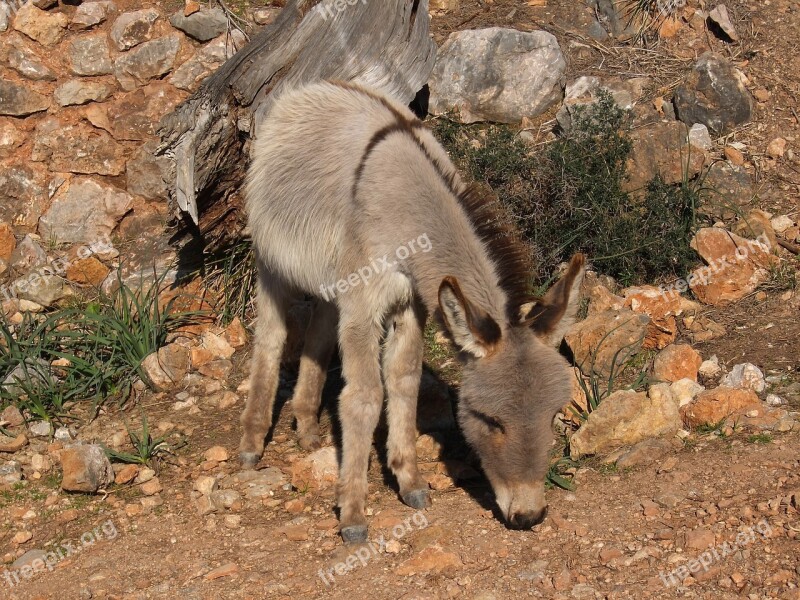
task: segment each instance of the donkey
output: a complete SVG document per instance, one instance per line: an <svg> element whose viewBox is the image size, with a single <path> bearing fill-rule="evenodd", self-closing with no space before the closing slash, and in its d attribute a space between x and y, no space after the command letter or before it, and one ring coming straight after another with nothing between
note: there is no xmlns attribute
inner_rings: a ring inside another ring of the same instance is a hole
<svg viewBox="0 0 800 600"><path fill-rule="evenodd" d="M360 542L367 538L365 506L369 452L386 394L388 428L387 457L405 504L418 509L429 507L428 485L418 472L416 450L416 407L422 367L423 326L432 312L458 350L464 367L457 418L468 443L476 450L508 526L528 529L543 520L546 510L544 485L552 439L551 419L570 397L570 381L566 361L554 348L575 316L584 258L576 254L562 278L538 301L530 297L528 253L497 214L491 201L463 183L452 163L426 126L400 103L366 87L331 80L282 92L257 134L246 184L246 203L259 271L258 315L251 369L251 391L242 417L241 462L251 468L259 461L271 422L282 351L287 335L287 308L297 295L311 295L317 299L307 332L292 402L300 446L308 450L320 446L318 413L329 360L338 340L345 384L338 402L343 441L337 495L343 541Z"/></svg>

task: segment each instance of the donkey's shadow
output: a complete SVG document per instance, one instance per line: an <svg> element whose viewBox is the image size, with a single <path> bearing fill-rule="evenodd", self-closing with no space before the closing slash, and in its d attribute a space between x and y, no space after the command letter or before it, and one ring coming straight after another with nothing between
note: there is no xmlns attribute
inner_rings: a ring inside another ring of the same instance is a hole
<svg viewBox="0 0 800 600"><path fill-rule="evenodd" d="M498 520L505 522L496 504L490 484L484 475L474 454L469 448L453 417L456 413L458 398L457 390L425 365L423 374L426 384L421 390L417 420L418 431L434 435L441 445L440 462L444 462L446 475L454 480L455 489L461 488L485 510L491 510ZM320 412L320 426L323 438L330 434L337 450L337 461L341 464L342 434L338 413L338 398L344 386L339 358L336 354L331 362L323 391ZM398 484L388 464L386 440L388 433L385 409L375 433L375 449L381 466L382 484L394 490L397 495L397 501L401 503ZM271 440L282 411L291 395L279 393L267 442ZM280 387L284 390L286 385L293 387L296 381L296 371L282 369L281 373L286 383ZM434 390L439 397L434 407L426 406L425 390ZM438 494L452 493L448 491L439 492L432 490L431 495L434 503ZM472 469L463 469L465 464ZM422 468L424 461L419 461Z"/></svg>

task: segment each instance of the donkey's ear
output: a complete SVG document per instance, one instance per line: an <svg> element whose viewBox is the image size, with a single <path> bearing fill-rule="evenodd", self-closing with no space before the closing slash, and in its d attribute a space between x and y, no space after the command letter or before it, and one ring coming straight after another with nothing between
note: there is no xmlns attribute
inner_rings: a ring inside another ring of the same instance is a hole
<svg viewBox="0 0 800 600"><path fill-rule="evenodd" d="M579 306L579 290L584 274L585 259L583 254L578 253L573 256L564 275L551 287L539 302L521 307L522 317L522 322L528 324L541 339L549 345L557 347L560 343L569 327L574 323Z"/></svg>
<svg viewBox="0 0 800 600"><path fill-rule="evenodd" d="M471 303L464 295L455 277L446 277L440 285L438 295L440 311L445 325L453 341L459 349L476 357L483 357L489 354L501 337L501 330L496 321L487 313L479 307Z"/></svg>

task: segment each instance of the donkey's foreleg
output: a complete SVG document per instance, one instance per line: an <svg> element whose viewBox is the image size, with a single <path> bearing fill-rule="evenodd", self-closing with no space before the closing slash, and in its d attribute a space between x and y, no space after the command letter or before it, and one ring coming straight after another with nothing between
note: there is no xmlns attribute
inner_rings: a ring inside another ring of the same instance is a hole
<svg viewBox="0 0 800 600"><path fill-rule="evenodd" d="M342 460L337 488L340 511L340 530L344 541L348 543L365 541L367 537L367 526L364 512L367 489L367 476L369 456L375 429L379 419L383 398L383 388L380 371L380 339L383 328L369 315L360 315L355 319L349 318L343 309L339 330L342 359L343 375L346 383L339 400L339 415L342 431Z"/></svg>
<svg viewBox="0 0 800 600"><path fill-rule="evenodd" d="M427 483L421 477L418 470L416 448L416 412L422 367L424 314L410 306L398 312L389 328L383 360L383 372L386 386L387 402L388 439L387 444L389 465L397 479L401 497L406 504L414 508L421 509L430 506Z"/></svg>
<svg viewBox="0 0 800 600"><path fill-rule="evenodd" d="M287 312L289 300L285 284L270 275L260 266L259 271L259 286L257 298L257 322L253 348L251 371L251 387L246 406L241 418L243 433L240 444L240 459L244 468L252 468L259 461L264 449L264 441L272 422L273 408L279 380L280 361L287 336Z"/></svg>
<svg viewBox="0 0 800 600"><path fill-rule="evenodd" d="M298 378L292 400L292 405L297 424L297 431L300 445L303 449L310 450L318 448L320 444L319 425L318 416L322 393L326 379L328 365L337 340L337 309L333 304L319 300L315 304L314 310L306 331Z"/></svg>

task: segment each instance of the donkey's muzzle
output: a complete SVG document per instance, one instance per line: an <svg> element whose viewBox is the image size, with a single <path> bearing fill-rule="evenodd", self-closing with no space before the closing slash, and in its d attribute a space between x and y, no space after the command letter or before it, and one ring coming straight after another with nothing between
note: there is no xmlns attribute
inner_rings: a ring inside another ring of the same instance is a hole
<svg viewBox="0 0 800 600"><path fill-rule="evenodd" d="M509 520L509 524L513 529L524 530L530 529L544 520L547 512L547 505L545 507L537 511L515 513L510 516Z"/></svg>

